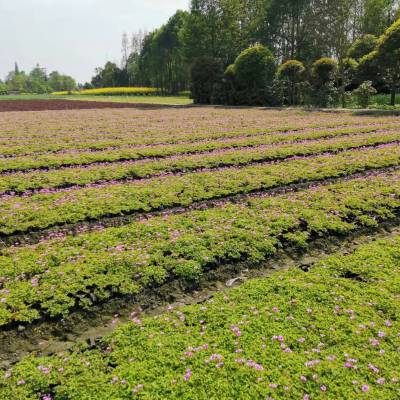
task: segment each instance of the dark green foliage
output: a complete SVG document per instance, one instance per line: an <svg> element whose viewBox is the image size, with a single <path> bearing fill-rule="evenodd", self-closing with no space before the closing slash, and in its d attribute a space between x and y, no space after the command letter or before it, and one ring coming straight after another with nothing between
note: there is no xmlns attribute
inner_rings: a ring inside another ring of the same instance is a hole
<svg viewBox="0 0 400 400"><path fill-rule="evenodd" d="M313 78L321 84L325 84L331 81L335 78L335 73L337 72L338 66L337 61L326 57L324 57L316 61L315 61L312 67L312 72Z"/></svg>
<svg viewBox="0 0 400 400"><path fill-rule="evenodd" d="M394 106L395 104L396 89L398 88L400 80L400 18L394 24L387 29L383 35L379 38L376 53L376 58L378 63L379 69L390 85L391 91L391 105Z"/></svg>
<svg viewBox="0 0 400 400"><path fill-rule="evenodd" d="M125 70L121 70L116 64L111 62L107 62L103 67L96 68L96 75L92 78L91 85L92 88L113 87L127 86L128 82L128 78Z"/></svg>
<svg viewBox="0 0 400 400"><path fill-rule="evenodd" d="M335 105L338 101L338 91L335 85L335 80L338 69L338 65L336 61L330 58L324 57L313 63L312 70L312 80L309 95L309 100L312 105L319 107L329 107Z"/></svg>
<svg viewBox="0 0 400 400"><path fill-rule="evenodd" d="M297 60L288 60L279 67L277 74L279 79L283 82L286 101L291 105L297 104L300 102L302 85L301 84L305 79L305 74L306 70L303 63Z"/></svg>
<svg viewBox="0 0 400 400"><path fill-rule="evenodd" d="M223 70L220 60L210 57L201 57L196 60L192 66L190 73L192 85L192 96L195 103L202 104L211 104L213 97L214 85L222 80Z"/></svg>

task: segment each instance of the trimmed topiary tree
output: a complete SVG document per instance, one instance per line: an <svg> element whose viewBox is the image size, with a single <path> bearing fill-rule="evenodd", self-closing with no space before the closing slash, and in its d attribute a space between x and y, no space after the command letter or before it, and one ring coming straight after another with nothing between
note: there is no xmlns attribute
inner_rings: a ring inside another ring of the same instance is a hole
<svg viewBox="0 0 400 400"><path fill-rule="evenodd" d="M335 75L338 69L338 65L337 61L326 57L324 57L316 61L315 61L312 67L312 72L313 78L319 82L319 83L324 84L329 82L335 79Z"/></svg>
<svg viewBox="0 0 400 400"><path fill-rule="evenodd" d="M276 70L275 58L273 56L270 50L264 46L260 45L256 45L244 50L237 58L234 64L234 71L236 82L242 89L250 91L253 90L263 89L273 81Z"/></svg>
<svg viewBox="0 0 400 400"><path fill-rule="evenodd" d="M338 62L330 58L324 57L314 62L312 66L312 75L311 101L315 106L322 107L328 107L337 103L337 90L335 86L335 80L338 69Z"/></svg>
<svg viewBox="0 0 400 400"><path fill-rule="evenodd" d="M298 104L299 99L298 92L296 85L304 81L305 79L305 72L306 70L302 62L295 60L288 60L279 67L277 74L278 78L286 83L285 92L289 104L292 105Z"/></svg>

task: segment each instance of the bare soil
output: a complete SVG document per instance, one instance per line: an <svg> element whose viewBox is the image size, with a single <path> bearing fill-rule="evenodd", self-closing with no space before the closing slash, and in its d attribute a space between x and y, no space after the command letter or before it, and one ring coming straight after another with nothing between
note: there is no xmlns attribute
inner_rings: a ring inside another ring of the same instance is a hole
<svg viewBox="0 0 400 400"><path fill-rule="evenodd" d="M4 100L0 101L0 112L25 111L35 111L58 110L75 110L88 109L127 108L157 108L164 107L159 105L130 103L108 102L62 100L58 100Z"/></svg>

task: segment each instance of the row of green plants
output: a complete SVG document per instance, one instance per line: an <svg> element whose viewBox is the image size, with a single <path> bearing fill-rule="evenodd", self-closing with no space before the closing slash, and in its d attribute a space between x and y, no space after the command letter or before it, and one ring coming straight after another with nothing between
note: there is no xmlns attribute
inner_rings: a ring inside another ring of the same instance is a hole
<svg viewBox="0 0 400 400"><path fill-rule="evenodd" d="M267 278L251 280L240 287L216 295L205 304L177 308L169 307L160 315L153 317L133 315L132 321L123 324L111 335L101 340L102 349L76 349L72 352L48 357L28 356L0 376L0 393L3 398L25 400L90 400L94 398L131 399L215 399L250 398L299 399L396 399L399 395L398 345L400 324L397 317L400 311L397 299L400 268L400 238L396 236L359 246L348 255L338 253L321 259L307 273L299 269L277 272ZM349 274L358 278L348 280Z"/></svg>
<svg viewBox="0 0 400 400"><path fill-rule="evenodd" d="M3 287L0 292L1 325L5 325L13 321L32 322L43 316L66 316L75 307L91 308L93 302L104 301L115 295L129 295L137 293L145 286L155 287L172 278L193 283L208 269L222 264L245 260L254 265L270 257L283 245L306 248L310 239L331 234L346 235L361 227L376 227L380 221L393 219L400 206L399 172L367 178L351 180L344 183L324 186L297 193L250 200L247 204L226 205L222 207L136 222L120 228L111 228L98 232L44 242L34 246L2 250L0 269ZM390 278L392 297L398 294L398 279L393 265L382 262L380 255L390 256L390 246L380 252L366 252L367 260L356 269L349 262L331 270L312 269L311 276L316 285L297 284L291 279L276 278L272 290L278 297L286 292L283 304L272 301L265 305L278 317L282 305L290 300L312 314L317 305L323 306L331 294L338 302L343 301L339 288L326 279L328 273L337 279L341 277L352 288L354 284L363 285L363 292L372 303L363 305L368 310L374 310L384 318L396 321L397 301L382 301L382 272L387 270ZM135 361L138 355L131 353L126 341L139 340L141 322L135 317L134 321L109 342L112 349L120 340L128 346L120 351L128 351ZM327 323L327 327L339 327L346 321L357 325L376 320L364 320L360 314L361 309L343 306L340 313L344 319L334 324ZM31 390L39 390L35 379L42 374L19 376L31 369L16 369L8 387L24 391L15 384L14 379L33 379ZM247 331L246 322L238 323L246 316L242 315L233 323L232 334L238 341L238 331ZM262 279L250 298L259 298L272 293L261 288ZM300 301L292 292L298 289L305 296L311 292L314 300ZM193 319L183 320L182 331L193 329ZM308 320L301 319L293 325L300 333ZM320 358L319 352L303 353L307 359ZM333 330L332 346L343 342L338 338ZM368 285L376 285L378 296L367 290ZM218 324L220 318L200 319ZM377 339L388 352L386 339ZM273 335L288 335L286 331L278 331ZM185 338L193 340L194 334L186 334ZM355 293L348 292L352 300L356 299ZM268 348L275 343L268 337ZM317 320L310 314L310 324ZM266 330L259 328L260 338ZM294 346L287 336L289 348ZM147 356L143 360L150 369ZM226 339L224 334L219 339L223 343ZM327 283L329 290L322 286L322 282ZM134 337L125 336L131 330ZM109 351L101 354L107 358ZM371 263L377 267L371 271ZM333 306L330 315L335 315ZM3 388L7 381L2 380ZM321 335L318 340L324 342Z"/></svg>
<svg viewBox="0 0 400 400"><path fill-rule="evenodd" d="M58 317L67 315L76 307L90 309L93 304L116 296L137 294L145 287L156 287L171 279L176 279L188 284L196 283L207 269L226 263L246 260L250 264L256 264L273 255L280 246L286 245L305 248L310 239L330 234L344 235L361 227L376 227L379 221L394 218L400 206L400 172L394 172L365 178L352 179L343 183L324 185L295 193L249 199L243 204L227 204L200 211L191 211L181 214L162 216L134 222L119 228L108 228L98 231L44 241L36 245L20 247L10 247L1 251L0 262L0 274L2 286L0 290L0 325L7 325L13 322L32 322L44 316Z"/></svg>
<svg viewBox="0 0 400 400"><path fill-rule="evenodd" d="M317 114L315 118L309 117L313 121L288 123L282 126L281 122L272 121L271 126L262 128L222 131L216 131L210 128L188 133L183 133L172 130L159 133L145 131L138 133L127 132L125 127L120 131L113 132L112 126L98 128L105 129L111 134L113 138L104 138L104 135L90 131L80 132L81 128L69 127L68 132L68 140L65 139L65 131L58 132L51 128L48 134L43 134L43 128L38 127L40 133L33 133L34 129L30 128L21 136L20 132L10 132L0 143L0 154L8 157L35 154L35 156L48 152L77 151L95 151L111 149L124 146L135 146L188 143L208 140L225 139L264 134L280 134L317 129L342 129L360 126L365 127L377 125L376 119L358 119L349 115L343 115L340 121L322 121ZM379 118L379 124L384 128L390 126L396 127L400 125L391 117Z"/></svg>
<svg viewBox="0 0 400 400"><path fill-rule="evenodd" d="M330 154L291 160L279 163L262 165L225 168L218 170L188 173L180 176L169 176L137 181L130 183L109 183L99 186L36 194L22 197L3 197L0 201L0 233L7 235L52 227L57 225L72 224L88 220L98 220L105 217L158 210L178 206L189 206L197 202L274 188L285 185L338 177L377 168L398 166L400 162L400 146L396 145L386 146L382 148L365 149L346 151L334 155Z"/></svg>
<svg viewBox="0 0 400 400"><path fill-rule="evenodd" d="M149 158L162 158L175 155L192 154L208 151L260 145L277 144L284 142L299 142L305 140L312 140L366 133L383 132L391 133L390 131L399 128L400 124L392 123L384 123L377 125L373 125L341 127L332 127L316 129L296 129L286 132L270 132L250 131L225 133L221 139L217 133L215 138L207 140L195 140L187 142L174 144L174 142L142 147L123 144L118 146L95 151L83 150L57 153L31 154L9 158L0 158L0 172L10 172L27 171L31 169L51 169L64 167L89 165L95 163L134 160Z"/></svg>
<svg viewBox="0 0 400 400"><path fill-rule="evenodd" d="M298 269L276 272L270 277L251 280L237 288L217 294L204 304L180 307L168 307L159 315L151 317L134 314L131 321L120 325L112 335L102 339L101 348L89 349L82 347L70 352L48 357L28 356L0 376L0 394L5 399L32 400L44 399L48 400L135 399L254 399L258 398L289 399L395 399L399 397L399 308L398 296L400 265L400 236L357 246L348 256L338 253L322 258L307 272Z"/></svg>
<svg viewBox="0 0 400 400"><path fill-rule="evenodd" d="M341 48L341 53L337 59L323 57L308 66L297 60L287 60L278 67L275 57L267 47L257 44L241 52L234 62L223 71L224 65L222 60L210 57L200 57L194 64L191 71L192 93L195 103L239 105L307 105L319 107L331 107L340 105L345 108L352 89L353 96L360 107L367 108L373 95L378 93L377 89L391 93L390 105L394 106L398 87L400 66L399 58L400 40L400 19L399 19L378 38L372 35L366 35L360 38L345 52Z"/></svg>
<svg viewBox="0 0 400 400"><path fill-rule="evenodd" d="M20 194L29 190L60 188L64 188L76 185L85 185L110 181L146 178L162 174L194 171L203 168L217 168L227 166L238 166L256 162L263 162L281 160L295 156L313 155L326 152L334 152L368 146L376 146L400 141L400 131L384 131L375 133L347 135L332 138L277 144L271 146L260 144L264 141L270 141L271 137L265 136L245 140L246 146L231 150L226 149L197 154L189 155L185 153L158 160L153 159L134 162L129 161L98 165L59 169L46 171L40 170L24 173L18 173L0 175L0 193L7 193ZM122 159L128 157L125 152ZM212 147L209 143L206 147Z"/></svg>
<svg viewBox="0 0 400 400"><path fill-rule="evenodd" d="M103 87L105 88L85 89L78 91L69 91L53 92L52 94L57 96L64 95L72 95L70 94L79 95L104 96L129 96L136 95L134 96L142 95L153 95L158 94L162 91L160 89L147 87Z"/></svg>

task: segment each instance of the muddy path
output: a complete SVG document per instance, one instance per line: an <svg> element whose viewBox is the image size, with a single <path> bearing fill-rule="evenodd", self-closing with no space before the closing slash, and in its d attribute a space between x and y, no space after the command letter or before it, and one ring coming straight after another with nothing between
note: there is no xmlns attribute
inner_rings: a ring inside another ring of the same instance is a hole
<svg viewBox="0 0 400 400"><path fill-rule="evenodd" d="M173 281L158 288L148 289L137 296L113 299L105 304L93 308L91 312L79 311L73 313L65 319L54 321L47 321L26 327L22 325L12 330L0 332L0 368L7 368L26 355L33 352L38 355L49 355L67 351L82 345L90 347L96 346L103 336L112 333L119 324L129 321L133 315L160 315L169 306L175 307L183 305L202 303L211 298L216 293L237 286L250 279L268 276L277 272L292 268L300 268L307 272L321 257L337 252L344 254L351 253L355 247L374 240L392 236L400 235L400 216L394 220L382 224L375 229L362 229L346 236L331 236L317 239L310 243L309 248L303 252L293 248L282 249L276 255L260 265L230 264L206 272L198 286L192 287L183 286L182 282Z"/></svg>

